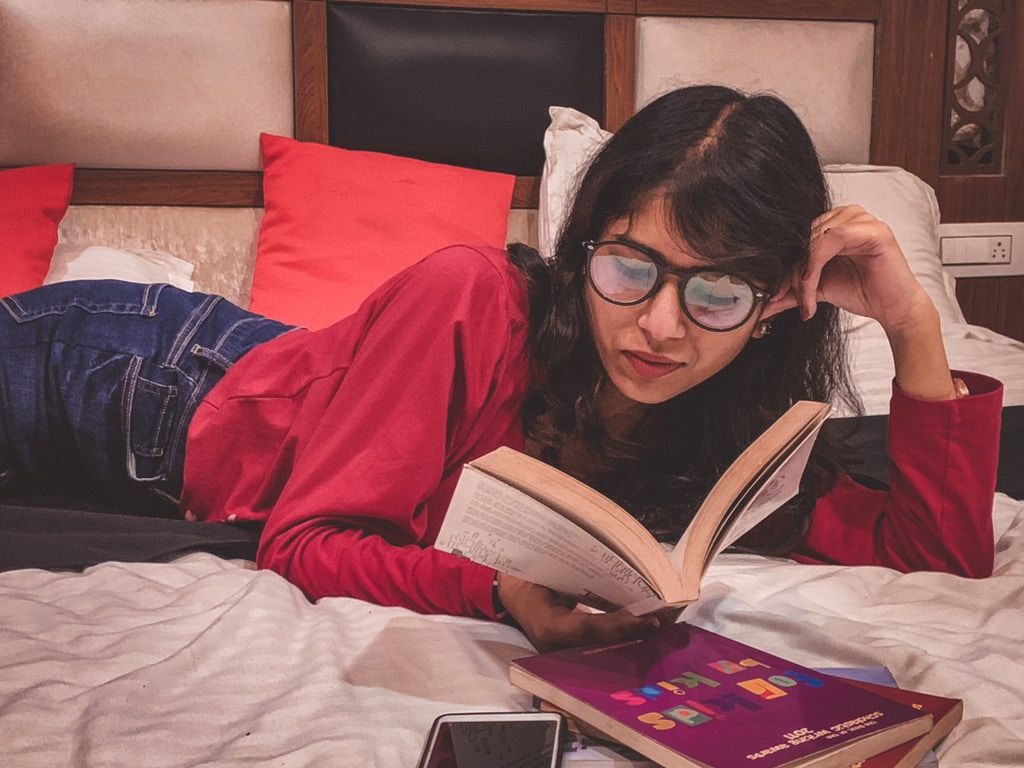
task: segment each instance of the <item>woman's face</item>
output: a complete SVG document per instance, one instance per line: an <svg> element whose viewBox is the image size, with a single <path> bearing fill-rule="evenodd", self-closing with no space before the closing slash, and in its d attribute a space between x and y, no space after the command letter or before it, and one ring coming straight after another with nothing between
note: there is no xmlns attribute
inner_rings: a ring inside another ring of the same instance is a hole
<svg viewBox="0 0 1024 768"><path fill-rule="evenodd" d="M634 401L647 404L664 402L710 378L736 357L752 336L760 311L755 311L743 325L731 331L713 332L699 327L688 318L681 307L678 277L669 275L656 293L641 304L629 306L615 305L601 298L587 280L586 297L589 318L598 355L614 386L621 394ZM675 236L665 214L662 197L654 199L631 217L613 221L601 235L600 240L627 239L660 252L670 266L686 270L709 265Z"/></svg>

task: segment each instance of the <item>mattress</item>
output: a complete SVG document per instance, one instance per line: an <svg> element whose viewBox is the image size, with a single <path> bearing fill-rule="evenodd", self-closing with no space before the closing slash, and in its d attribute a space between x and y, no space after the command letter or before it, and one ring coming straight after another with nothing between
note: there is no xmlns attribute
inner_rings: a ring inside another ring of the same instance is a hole
<svg viewBox="0 0 1024 768"><path fill-rule="evenodd" d="M161 563L106 562L77 573L23 569L0 574L0 738L6 766L103 765L162 766L413 766L432 719L443 712L525 709L531 700L507 684L507 661L532 652L528 641L513 628L474 619L428 616L340 597L309 603L300 591L273 573L253 570L247 562L200 553ZM964 720L937 749L943 768L1024 766L1024 504L1001 494L995 498L996 568L991 579L974 580L934 573L901 574L881 567L802 566L783 559L727 554L716 560L706 578L702 599L684 612L684 619L812 667L888 666L902 686L965 699ZM970 325L945 330L946 345L954 365L995 375L1007 383L1007 404L1024 405L1024 345ZM858 381L867 412L885 412L892 363L884 340L867 330L854 339Z"/></svg>

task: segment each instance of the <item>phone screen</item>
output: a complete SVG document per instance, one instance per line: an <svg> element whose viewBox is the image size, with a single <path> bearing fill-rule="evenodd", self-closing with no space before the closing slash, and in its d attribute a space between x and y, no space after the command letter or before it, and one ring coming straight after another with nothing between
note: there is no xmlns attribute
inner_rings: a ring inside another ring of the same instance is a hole
<svg viewBox="0 0 1024 768"><path fill-rule="evenodd" d="M557 764L556 741L558 724L553 721L525 720L514 721L457 721L440 723L432 747L423 768L550 768Z"/></svg>

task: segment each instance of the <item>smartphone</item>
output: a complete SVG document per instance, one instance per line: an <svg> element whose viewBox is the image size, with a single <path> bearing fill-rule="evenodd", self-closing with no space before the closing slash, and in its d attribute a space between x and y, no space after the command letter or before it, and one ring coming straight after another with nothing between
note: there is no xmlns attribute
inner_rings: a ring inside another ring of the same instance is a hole
<svg viewBox="0 0 1024 768"><path fill-rule="evenodd" d="M483 713L447 713L436 718L428 735L418 768L559 768L566 736L565 718L560 713L544 712L511 712Z"/></svg>

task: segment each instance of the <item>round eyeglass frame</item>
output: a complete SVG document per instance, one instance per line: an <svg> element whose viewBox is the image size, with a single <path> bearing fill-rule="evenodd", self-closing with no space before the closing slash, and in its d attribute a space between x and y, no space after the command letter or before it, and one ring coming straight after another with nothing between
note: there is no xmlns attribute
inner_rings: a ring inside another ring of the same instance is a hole
<svg viewBox="0 0 1024 768"><path fill-rule="evenodd" d="M636 243L617 240L586 240L582 244L587 253L586 271L588 281L600 298L609 303L620 306L635 306L648 300L660 290L664 283L666 275L673 275L680 279L679 293L680 305L685 315L700 328L712 332L729 332L741 327L747 323L756 310L758 305L770 298L770 294L757 288L744 278L720 270L707 268L683 269L667 266L663 256L657 251ZM727 275L741 281L750 287L754 298L749 311L740 322L726 328L715 328L707 326L692 315L685 301L685 293L687 284L692 277L703 273L714 273ZM601 245L615 245L628 247L648 257L657 268L657 277L651 289L639 299L628 301L617 301L606 296L594 282L591 262L596 251Z"/></svg>

